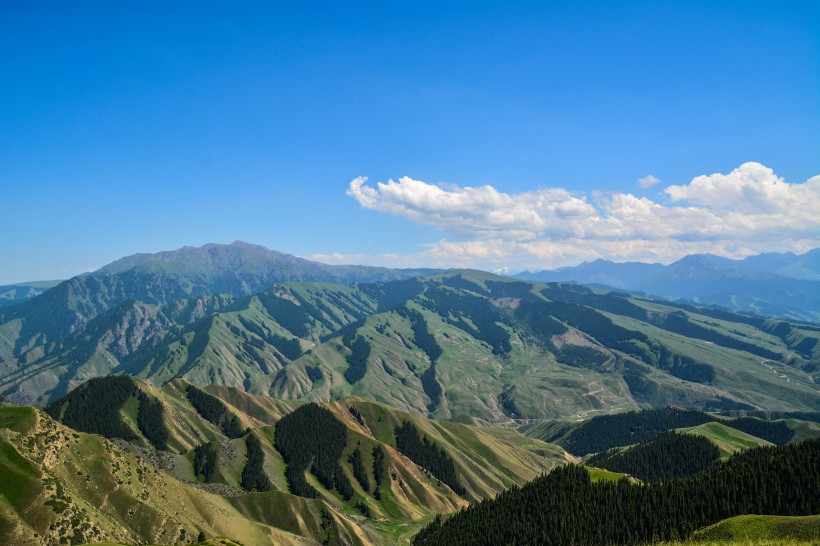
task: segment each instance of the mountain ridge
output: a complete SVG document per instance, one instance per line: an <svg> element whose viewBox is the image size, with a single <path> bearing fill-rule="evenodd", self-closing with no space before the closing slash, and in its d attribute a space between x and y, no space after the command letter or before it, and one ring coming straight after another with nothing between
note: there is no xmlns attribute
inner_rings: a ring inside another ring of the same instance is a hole
<svg viewBox="0 0 820 546"><path fill-rule="evenodd" d="M703 305L715 305L738 311L750 312L763 316L776 316L792 320L816 322L820 320L820 248L798 255L791 253L767 253L736 260L705 254L688 255L670 264L632 262L618 263L602 259L582 263L577 266L534 272L527 271L517 274L516 278L549 282L571 281L651 294L661 297L686 300Z"/></svg>
<svg viewBox="0 0 820 546"><path fill-rule="evenodd" d="M756 409L772 411L816 411L820 396L816 383L820 329L685 305L674 305L593 290L576 285L544 284L463 269L427 277L347 286L329 283L282 283L248 297L204 296L160 306L129 300L99 315L58 343L35 344L18 358L1 362L0 394L20 403L46 402L64 394L86 379L112 373L135 375L160 385L180 375L199 385L220 384L271 396L324 402L354 394L374 398L402 410L435 417L511 423L518 419L562 418L674 404L703 409ZM7 322L0 330L13 334Z"/></svg>

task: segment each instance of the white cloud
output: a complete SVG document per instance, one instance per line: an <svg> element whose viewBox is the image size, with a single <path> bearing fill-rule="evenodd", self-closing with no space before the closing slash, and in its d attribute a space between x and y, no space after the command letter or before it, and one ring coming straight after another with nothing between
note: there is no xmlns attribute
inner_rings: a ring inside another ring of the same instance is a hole
<svg viewBox="0 0 820 546"><path fill-rule="evenodd" d="M648 176L638 179L636 182L638 186L645 189L653 186L661 182L660 179L650 174Z"/></svg>
<svg viewBox="0 0 820 546"><path fill-rule="evenodd" d="M798 214L802 216L812 216L815 223L820 209L820 176L815 176L803 184L789 184L775 174L773 170L759 163L747 162L726 175L718 173L696 177L687 185L667 187L664 191L674 202L683 201L720 211L735 211L748 214Z"/></svg>
<svg viewBox="0 0 820 546"><path fill-rule="evenodd" d="M379 182L376 189L365 185L367 178L357 178L350 183L347 194L355 198L362 207L405 217L419 224L430 224L444 231L449 231L461 235L485 237L497 236L506 239L533 239L545 232L563 233L567 236L574 235L580 220L596 216L595 208L583 198L577 198L564 189L554 188L516 194L503 193L488 185L477 187L454 187L447 189L403 176L398 182L390 180L386 183Z"/></svg>
<svg viewBox="0 0 820 546"><path fill-rule="evenodd" d="M430 225L455 237L456 241L441 240L424 250L401 258L381 256L384 264L423 265L519 269L525 267L566 265L600 257L616 260L671 261L689 253L706 252L735 257L766 251L804 251L820 245L820 175L800 184L789 184L760 163L745 163L730 173L696 177L689 184L668 186L663 192L670 199L665 204L627 193L576 194L560 187L512 194L499 191L488 185L475 187L441 186L405 177L370 186L363 177L353 180L347 191L362 207L406 218L416 223Z"/></svg>

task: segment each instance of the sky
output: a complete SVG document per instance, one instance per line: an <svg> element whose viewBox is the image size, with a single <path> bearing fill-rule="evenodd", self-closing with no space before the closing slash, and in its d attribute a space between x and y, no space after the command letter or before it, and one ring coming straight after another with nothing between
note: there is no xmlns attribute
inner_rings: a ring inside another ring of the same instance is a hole
<svg viewBox="0 0 820 546"><path fill-rule="evenodd" d="M803 252L820 245L820 1L477 2L59 2L0 0L0 284L74 276L130 254L241 240L320 261L408 267L473 267L494 271L555 268L598 258L668 263L692 252L709 252L735 258L766 251Z"/></svg>

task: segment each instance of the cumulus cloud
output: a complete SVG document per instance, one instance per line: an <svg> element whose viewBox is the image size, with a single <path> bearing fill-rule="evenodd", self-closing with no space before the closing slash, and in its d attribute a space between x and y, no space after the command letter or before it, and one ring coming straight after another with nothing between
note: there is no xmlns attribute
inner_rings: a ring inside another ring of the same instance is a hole
<svg viewBox="0 0 820 546"><path fill-rule="evenodd" d="M582 220L594 217L596 213L594 207L583 198L577 198L564 189L556 188L516 194L503 193L488 185L477 187L455 187L444 189L436 185L404 177L397 182L390 180L386 183L379 182L376 188L365 185L367 179L361 176L350 183L347 194L355 198L362 207L405 217L417 223L432 225L442 230L464 235L487 237L495 236L507 239L532 239L547 231L572 236Z"/></svg>
<svg viewBox="0 0 820 546"><path fill-rule="evenodd" d="M430 225L455 237L456 241L442 240L415 254L410 261L425 260L440 266L445 259L454 266L519 267L536 264L554 266L602 257L616 260L671 261L687 253L706 252L735 257L766 251L804 251L820 245L820 175L802 183L787 183L770 169L758 163L745 163L727 175L719 173L695 177L689 184L669 186L662 191L668 199L663 203L626 193L577 194L562 188L547 188L518 193L504 193L488 185L474 187L442 186L405 177L368 186L366 178L357 178L350 183L347 193L364 208L399 216L420 224Z"/></svg>
<svg viewBox="0 0 820 546"><path fill-rule="evenodd" d="M695 177L688 185L666 187L664 191L673 201L684 201L718 211L735 211L747 214L798 214L817 223L820 206L820 176L815 176L803 184L789 184L775 174L773 170L759 163L747 162L726 175L719 173Z"/></svg>
<svg viewBox="0 0 820 546"><path fill-rule="evenodd" d="M650 174L648 176L641 178L636 181L638 186L645 189L653 186L661 182L660 179Z"/></svg>

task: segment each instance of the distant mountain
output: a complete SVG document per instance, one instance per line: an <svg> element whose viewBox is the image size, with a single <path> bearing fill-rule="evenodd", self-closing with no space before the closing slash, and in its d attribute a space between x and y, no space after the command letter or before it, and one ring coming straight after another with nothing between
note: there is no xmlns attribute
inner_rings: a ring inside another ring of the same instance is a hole
<svg viewBox="0 0 820 546"><path fill-rule="evenodd" d="M687 256L669 265L636 263L616 263L604 260L583 263L577 266L533 273L523 272L515 277L545 282L572 281L584 284L602 285L624 290L643 292L666 298L686 299L703 305L716 305L735 310L802 321L820 322L820 248L801 255L771 253L752 256L738 261L707 254Z"/></svg>
<svg viewBox="0 0 820 546"><path fill-rule="evenodd" d="M792 253L765 253L738 260L729 259L708 254L696 255L724 269L735 269L774 274L785 277L806 280L820 280L820 249L815 249L800 255Z"/></svg>
<svg viewBox="0 0 820 546"><path fill-rule="evenodd" d="M572 285L521 281L477 271L451 271L443 274L386 282L347 285L312 282L282 283L246 297L204 295L161 306L128 299L83 323L55 343L35 334L0 363L0 395L16 402L41 403L58 398L89 378L118 373L141 377L158 386L180 376L197 385L220 384L280 398L327 402L352 395L369 397L405 411L433 417L482 422L508 422L531 419L579 418L645 407L679 406L709 410L817 411L820 406L820 328L706 308L627 297ZM0 343L19 332L20 321L13 320L2 325Z"/></svg>
<svg viewBox="0 0 820 546"><path fill-rule="evenodd" d="M223 293L238 296L255 293L277 282L304 281L315 281L340 283L388 281L404 278L421 273L428 273L434 270L398 270L389 268L352 265L329 265L270 250L262 246L236 241L231 244L207 244L201 247L184 247L180 249L152 254L137 254L123 258L101 268L95 275L117 275L132 271L161 273L167 276L176 276L187 281L186 289L192 293Z"/></svg>
<svg viewBox="0 0 820 546"><path fill-rule="evenodd" d="M2 362L14 359L26 362L42 356L39 347L52 348L62 343L88 321L128 300L156 306L165 306L182 300L191 301L203 296L225 295L240 297L260 292L276 283L295 281L315 281L348 284L356 282L380 282L407 278L433 270L404 270L352 265L333 266L311 261L238 241L229 245L209 244L199 248L187 247L178 250L153 254L138 254L116 261L91 274L81 275L60 283L47 291L18 305L0 309L0 373L3 368Z"/></svg>
<svg viewBox="0 0 820 546"><path fill-rule="evenodd" d="M630 289L664 270L663 264L634 262L617 263L601 259L590 262L583 262L577 266L560 268L553 271L546 270L538 272L522 272L515 277L531 280L535 280L543 282L560 282L573 281L585 284L596 284L609 286L622 289Z"/></svg>
<svg viewBox="0 0 820 546"><path fill-rule="evenodd" d="M0 307L4 307L21 303L34 297L57 285L64 281L58 280L52 281L36 281L20 283L9 285L0 285Z"/></svg>

